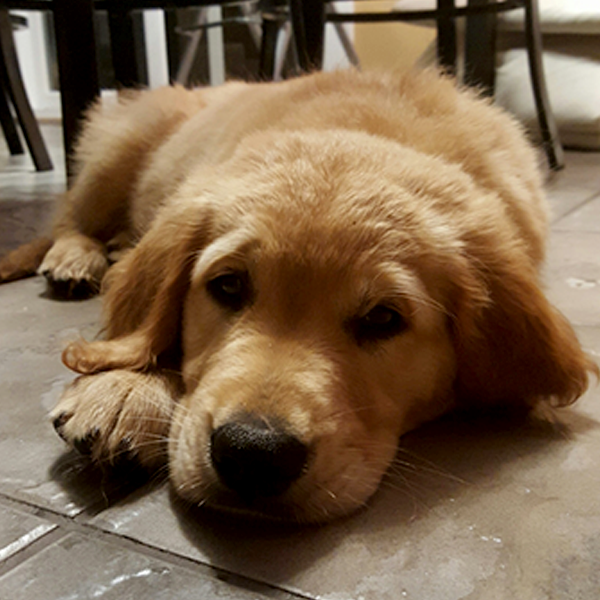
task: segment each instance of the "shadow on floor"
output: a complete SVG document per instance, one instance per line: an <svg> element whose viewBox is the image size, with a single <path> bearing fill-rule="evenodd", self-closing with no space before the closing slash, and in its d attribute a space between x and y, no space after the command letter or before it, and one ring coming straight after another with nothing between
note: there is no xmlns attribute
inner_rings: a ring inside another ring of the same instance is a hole
<svg viewBox="0 0 600 600"><path fill-rule="evenodd" d="M53 202L48 199L35 199L26 201L18 200L0 200L0 257L21 245L29 242L40 236L47 234L50 230L53 211Z"/></svg>
<svg viewBox="0 0 600 600"><path fill-rule="evenodd" d="M146 494L156 487L166 482L166 467L163 471L156 473L148 473L134 464L125 463L115 466L94 464L88 457L80 454L75 450L69 450L59 457L49 469L49 478L58 483L76 505L85 507L84 514L92 516L118 503L126 503L133 502L141 495Z"/></svg>
<svg viewBox="0 0 600 600"><path fill-rule="evenodd" d="M574 412L564 411L554 422L500 413L482 414L455 414L425 426L404 438L394 463L382 482L380 489L365 508L351 516L323 526L304 526L274 521L255 520L203 508L187 507L171 492L171 507L177 516L181 530L190 543L210 558L209 563L231 572L263 575L266 583L287 585L297 574L310 569L324 555L333 553L339 545L349 543L348 539L372 540L374 544L384 543L386 530L393 528L396 536L407 537L414 522L424 519L439 505L474 489L493 491L495 486L506 485L499 474L515 462L535 464L541 456L568 451L570 438L600 425L596 422ZM397 534L404 528L407 535ZM295 551L301 545L302 552Z"/></svg>

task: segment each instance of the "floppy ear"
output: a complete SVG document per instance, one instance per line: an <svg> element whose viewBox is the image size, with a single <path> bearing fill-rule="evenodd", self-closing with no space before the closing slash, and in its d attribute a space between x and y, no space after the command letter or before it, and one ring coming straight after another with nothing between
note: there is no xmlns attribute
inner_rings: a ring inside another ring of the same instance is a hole
<svg viewBox="0 0 600 600"><path fill-rule="evenodd" d="M541 400L550 400L556 405L564 405L574 402L588 387L588 372L598 374L598 367L583 351L570 324L548 301L539 287L537 271L528 261L512 260L508 257L495 257L495 261L482 264L492 264L492 270L480 275L480 281L486 292L487 300L483 305L458 308L455 326L455 342L458 361L457 397L473 405L484 403L501 403L534 405Z"/></svg>
<svg viewBox="0 0 600 600"><path fill-rule="evenodd" d="M189 283L191 269L198 252L206 245L209 234L209 219L203 210L195 206L161 219L147 232L136 247L119 262L111 268L102 286L107 288L104 303L106 341L87 342L80 341L70 344L63 353L63 361L66 366L79 373L90 374L105 370L119 368L142 369L153 366L159 357L178 345L182 306Z"/></svg>

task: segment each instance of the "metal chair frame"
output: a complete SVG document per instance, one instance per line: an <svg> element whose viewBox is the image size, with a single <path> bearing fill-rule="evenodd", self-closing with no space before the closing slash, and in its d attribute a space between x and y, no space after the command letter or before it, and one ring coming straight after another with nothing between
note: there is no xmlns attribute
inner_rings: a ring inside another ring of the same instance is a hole
<svg viewBox="0 0 600 600"><path fill-rule="evenodd" d="M209 6L227 4L228 0L0 0L1 5L7 8L34 11L52 11L54 19L54 31L56 40L63 125L63 134L68 175L73 173L72 153L79 131L82 114L100 94L99 78L96 57L96 44L93 17L96 10L108 11L111 38L112 56L116 80L121 87L138 86L140 79L133 38L132 11L155 9L199 8ZM261 67L261 76L268 77L269 53L264 51L265 68Z"/></svg>
<svg viewBox="0 0 600 600"><path fill-rule="evenodd" d="M297 54L300 68L305 71L322 68L325 22L359 22L411 22L434 19L437 23L438 36L437 41L438 62L445 71L455 74L457 54L455 18L467 17L465 49L465 83L479 87L487 94L493 94L495 66L496 19L497 13L518 9L525 9L525 36L531 81L543 145L551 170L560 170L564 165L564 157L548 96L542 61L542 38L539 19L538 0L469 0L466 7L456 7L455 0L437 0L437 8L432 10L346 13L326 11L326 5L333 0L289 0Z"/></svg>
<svg viewBox="0 0 600 600"><path fill-rule="evenodd" d="M38 124L28 99L19 64L13 37L13 25L7 8L0 2L0 124L4 133L10 153L14 155L23 154L24 150L21 141L13 116L13 109L29 150L35 166L38 171L52 170L53 166L40 131Z"/></svg>

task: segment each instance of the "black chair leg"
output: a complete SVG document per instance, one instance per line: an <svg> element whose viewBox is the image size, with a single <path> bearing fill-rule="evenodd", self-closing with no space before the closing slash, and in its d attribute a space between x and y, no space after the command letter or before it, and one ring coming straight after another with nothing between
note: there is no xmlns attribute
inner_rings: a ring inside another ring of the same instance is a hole
<svg viewBox="0 0 600 600"><path fill-rule="evenodd" d="M456 26L453 18L443 17L437 18L437 52L438 64L444 72L450 75L455 75L456 71L457 50L456 31ZM449 10L454 7L454 0L438 0L438 9L444 9Z"/></svg>
<svg viewBox="0 0 600 600"><path fill-rule="evenodd" d="M465 43L465 60L464 83L470 86L479 88L485 96L494 96L496 66L495 62L496 56L496 47L497 19L496 14L469 15L466 20ZM489 0L469 0L468 6L487 5Z"/></svg>
<svg viewBox="0 0 600 600"><path fill-rule="evenodd" d="M132 10L110 8L108 12L109 28L110 32L112 61L115 73L115 77L118 88L135 88L144 84L146 79L145 56L138 56L136 49L136 27L135 16Z"/></svg>
<svg viewBox="0 0 600 600"><path fill-rule="evenodd" d="M7 97L7 94L5 90L6 82L0 80L0 125L2 128L7 144L9 151L11 155L19 155L24 153L24 151L13 117ZM0 78L4 70L5 69L0 69Z"/></svg>
<svg viewBox="0 0 600 600"><path fill-rule="evenodd" d="M290 0L290 14L294 35L299 66L302 71L307 72L322 69L325 29L325 0Z"/></svg>
<svg viewBox="0 0 600 600"><path fill-rule="evenodd" d="M542 46L542 38L539 17L539 10L537 0L525 0L525 34L531 80L540 128L544 147L550 168L555 171L562 169L564 165L564 153L559 140L558 129L550 106L544 74L542 58L543 51Z"/></svg>
<svg viewBox="0 0 600 600"><path fill-rule="evenodd" d="M67 174L71 176L74 171L72 159L72 153L79 130L83 113L100 93L96 56L95 38L93 24L94 5L92 0L53 0L54 29L57 45L63 124L63 132L66 157Z"/></svg>
<svg viewBox="0 0 600 600"><path fill-rule="evenodd" d="M273 79L275 67L276 51L278 36L280 29L280 20L274 15L264 14L262 20L262 33L259 63L259 79L265 81L269 81Z"/></svg>
<svg viewBox="0 0 600 600"><path fill-rule="evenodd" d="M38 124L30 105L21 75L13 39L12 26L8 11L4 8L0 8L0 45L2 77L13 105L27 144L37 170L43 171L52 169L52 164L39 129Z"/></svg>

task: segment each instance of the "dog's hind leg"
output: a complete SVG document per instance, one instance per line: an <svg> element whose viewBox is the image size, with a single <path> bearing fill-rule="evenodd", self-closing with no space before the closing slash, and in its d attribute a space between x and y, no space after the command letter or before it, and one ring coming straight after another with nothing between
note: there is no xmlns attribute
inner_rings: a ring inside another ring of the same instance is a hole
<svg viewBox="0 0 600 600"><path fill-rule="evenodd" d="M201 95L178 87L168 87L149 92L133 93L121 99L115 107L104 111L99 105L90 111L76 153L78 172L71 189L67 191L60 203L53 233L54 243L37 271L45 275L54 293L62 297L82 296L97 291L108 268L111 241L118 240L119 249L134 242L130 210L137 183L151 156L182 123L202 107Z"/></svg>
<svg viewBox="0 0 600 600"><path fill-rule="evenodd" d="M43 237L21 246L0 259L0 283L12 281L34 275L47 252L52 245L52 241L45 237Z"/></svg>

